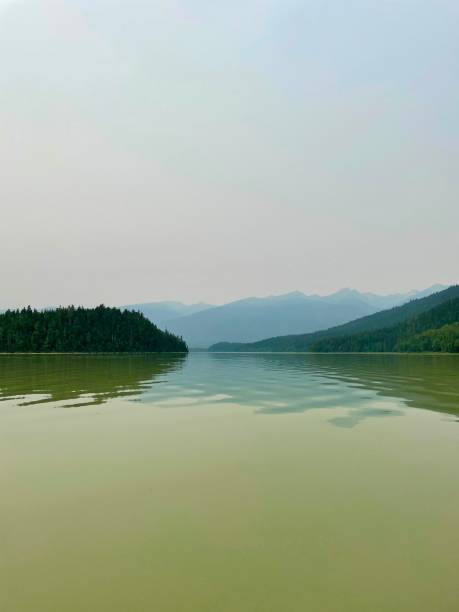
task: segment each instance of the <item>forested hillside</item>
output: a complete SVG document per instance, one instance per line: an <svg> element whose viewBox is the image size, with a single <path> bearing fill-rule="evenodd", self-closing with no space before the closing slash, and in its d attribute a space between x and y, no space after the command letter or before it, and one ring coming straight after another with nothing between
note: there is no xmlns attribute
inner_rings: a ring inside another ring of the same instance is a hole
<svg viewBox="0 0 459 612"><path fill-rule="evenodd" d="M441 304L459 297L459 285L454 285L443 291L435 293L425 298L413 300L405 304L364 317L355 320L345 324L309 334L293 335L276 337L249 344L235 343L219 343L212 346L210 351L233 351L242 352L246 351L267 352L310 351L312 345L324 339L346 336L389 328L404 322L412 317L430 310Z"/></svg>
<svg viewBox="0 0 459 612"><path fill-rule="evenodd" d="M312 344L310 350L320 352L415 352L424 351L447 352L459 352L459 297L446 302L424 313L412 317L406 321L395 326L374 331L342 337L325 338Z"/></svg>
<svg viewBox="0 0 459 612"><path fill-rule="evenodd" d="M440 352L459 353L459 323L454 323L449 325L445 325L437 329L431 329L400 341L396 349L402 352Z"/></svg>
<svg viewBox="0 0 459 612"><path fill-rule="evenodd" d="M13 311L9 310L0 315L0 352L182 352L187 351L187 345L183 340L169 333L160 330L140 313L101 306L91 309L71 306L54 310L38 311L30 308Z"/></svg>

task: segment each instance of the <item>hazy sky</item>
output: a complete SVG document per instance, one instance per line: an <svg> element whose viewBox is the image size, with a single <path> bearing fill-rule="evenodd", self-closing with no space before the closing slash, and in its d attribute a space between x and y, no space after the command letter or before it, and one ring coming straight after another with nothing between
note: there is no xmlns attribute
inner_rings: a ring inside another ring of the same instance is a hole
<svg viewBox="0 0 459 612"><path fill-rule="evenodd" d="M459 2L455 0L145 0L0 0L0 306L65 304L124 303L164 299L221 302L240 297L298 290L323 293L347 286L383 293L459 281Z"/></svg>

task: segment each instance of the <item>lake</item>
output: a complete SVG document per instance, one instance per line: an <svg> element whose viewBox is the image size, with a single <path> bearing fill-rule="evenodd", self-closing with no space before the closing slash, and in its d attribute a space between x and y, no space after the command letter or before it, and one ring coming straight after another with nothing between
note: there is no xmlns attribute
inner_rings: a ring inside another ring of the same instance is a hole
<svg viewBox="0 0 459 612"><path fill-rule="evenodd" d="M188 355L89 356L77 355L0 355L0 610L7 612L453 612L459 611L459 356L394 355L228 354L192 353Z"/></svg>

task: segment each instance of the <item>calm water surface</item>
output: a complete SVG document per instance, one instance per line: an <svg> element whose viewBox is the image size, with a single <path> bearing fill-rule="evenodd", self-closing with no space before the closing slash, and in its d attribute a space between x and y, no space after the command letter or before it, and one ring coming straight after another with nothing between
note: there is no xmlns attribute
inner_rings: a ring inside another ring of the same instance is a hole
<svg viewBox="0 0 459 612"><path fill-rule="evenodd" d="M459 356L193 354L183 356L0 356L0 611L11 612L455 612L459 611Z"/></svg>

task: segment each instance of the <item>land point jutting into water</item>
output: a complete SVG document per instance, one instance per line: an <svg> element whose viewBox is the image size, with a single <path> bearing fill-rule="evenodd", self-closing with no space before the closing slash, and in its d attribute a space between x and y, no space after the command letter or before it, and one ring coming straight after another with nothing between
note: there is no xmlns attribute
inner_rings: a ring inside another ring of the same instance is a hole
<svg viewBox="0 0 459 612"><path fill-rule="evenodd" d="M40 311L29 308L13 311L8 311L0 315L0 352L155 352L185 352L189 349L183 340L166 331L162 331L140 313L101 306L94 308L71 307Z"/></svg>

